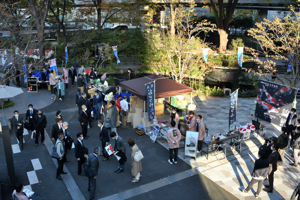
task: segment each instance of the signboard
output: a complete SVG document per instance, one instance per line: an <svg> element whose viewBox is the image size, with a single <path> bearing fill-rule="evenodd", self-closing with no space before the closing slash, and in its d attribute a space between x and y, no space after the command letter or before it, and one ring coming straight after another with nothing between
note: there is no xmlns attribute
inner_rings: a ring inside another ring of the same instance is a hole
<svg viewBox="0 0 300 200"><path fill-rule="evenodd" d="M109 156L113 154L114 152L114 150L111 144L110 144L106 146L105 149L107 152Z"/></svg>
<svg viewBox="0 0 300 200"><path fill-rule="evenodd" d="M199 132L198 134L198 132L188 131L186 133L185 150L185 155L188 156L192 157L196 157L197 153L198 137Z"/></svg>
<svg viewBox="0 0 300 200"><path fill-rule="evenodd" d="M159 134L160 128L157 126L150 126L151 131L150 132L150 138L153 143L155 143L156 140Z"/></svg>
<svg viewBox="0 0 300 200"><path fill-rule="evenodd" d="M50 66L50 70L53 70L53 73L54 77L58 76L56 63L56 59L52 59L48 61Z"/></svg>
<svg viewBox="0 0 300 200"><path fill-rule="evenodd" d="M238 56L237 57L238 61L238 65L241 67L242 67L243 55L243 48L245 47L238 47Z"/></svg>
<svg viewBox="0 0 300 200"><path fill-rule="evenodd" d="M286 121L286 119L292 107L296 92L293 88L273 83L265 81L260 81L258 85L258 91L256 107L255 114L256 117L277 125L282 127Z"/></svg>
<svg viewBox="0 0 300 200"><path fill-rule="evenodd" d="M150 122L154 119L155 115L155 101L154 103L155 99L155 83L153 80L153 82L146 84L145 83L146 88L147 98L148 114L149 122Z"/></svg>
<svg viewBox="0 0 300 200"><path fill-rule="evenodd" d="M229 130L230 132L235 130L236 128L236 117L237 107L238 93L238 89L230 95L230 102L229 119Z"/></svg>

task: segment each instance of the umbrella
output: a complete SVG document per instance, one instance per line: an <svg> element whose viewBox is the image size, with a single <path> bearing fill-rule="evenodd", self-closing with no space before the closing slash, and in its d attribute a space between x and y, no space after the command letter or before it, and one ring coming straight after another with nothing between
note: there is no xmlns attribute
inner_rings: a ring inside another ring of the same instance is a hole
<svg viewBox="0 0 300 200"><path fill-rule="evenodd" d="M20 94L24 92L23 91L21 88L6 86L7 85L0 85L0 100L2 100L2 102L0 101L2 105L2 113L3 111L4 100L1 99L4 99L11 98ZM3 114L4 116L4 113Z"/></svg>

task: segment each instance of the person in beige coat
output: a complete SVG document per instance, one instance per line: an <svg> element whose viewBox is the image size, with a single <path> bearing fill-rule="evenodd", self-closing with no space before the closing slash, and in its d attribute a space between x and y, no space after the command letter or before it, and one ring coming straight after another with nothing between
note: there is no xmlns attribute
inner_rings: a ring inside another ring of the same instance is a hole
<svg viewBox="0 0 300 200"><path fill-rule="evenodd" d="M189 131L193 131L196 132L196 126L197 122L196 117L193 111L190 111L189 114L191 119L188 121Z"/></svg>
<svg viewBox="0 0 300 200"><path fill-rule="evenodd" d="M178 128L178 126L180 119L178 114L175 109L173 109L171 114L170 117L170 123L172 120L176 122L176 123L175 127Z"/></svg>
<svg viewBox="0 0 300 200"><path fill-rule="evenodd" d="M142 166L141 161L137 162L134 160L134 156L137 151L139 151L139 149L137 145L135 144L134 140L130 138L131 139L128 139L127 143L128 143L131 148L132 146L131 155L132 165L131 170L132 176L134 176L133 180L131 181L135 183L139 182L140 178L140 173L142 170Z"/></svg>
<svg viewBox="0 0 300 200"><path fill-rule="evenodd" d="M49 85L50 83L52 97L51 98L53 101L55 99L54 88L54 87L56 84L55 78L53 72L53 70L50 71L49 80Z"/></svg>
<svg viewBox="0 0 300 200"><path fill-rule="evenodd" d="M171 129L168 130L167 134L167 138L169 150L169 158L168 162L171 164L173 164L173 161L176 165L177 164L178 150L179 146L179 142L181 138L181 134L179 130L174 126L176 126L176 122L175 121L171 121ZM174 152L174 157L173 155Z"/></svg>

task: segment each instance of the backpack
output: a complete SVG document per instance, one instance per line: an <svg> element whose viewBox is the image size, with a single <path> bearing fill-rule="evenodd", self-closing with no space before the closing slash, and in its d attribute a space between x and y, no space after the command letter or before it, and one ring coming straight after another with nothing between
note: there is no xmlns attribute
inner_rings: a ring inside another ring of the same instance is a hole
<svg viewBox="0 0 300 200"><path fill-rule="evenodd" d="M279 145L279 148L282 149L286 149L288 145L288 137L287 139L281 136L278 137L282 137L282 139Z"/></svg>
<svg viewBox="0 0 300 200"><path fill-rule="evenodd" d="M91 168L90 162L88 159L83 165L83 170L85 174L85 176L90 177L92 176L91 171L90 167Z"/></svg>

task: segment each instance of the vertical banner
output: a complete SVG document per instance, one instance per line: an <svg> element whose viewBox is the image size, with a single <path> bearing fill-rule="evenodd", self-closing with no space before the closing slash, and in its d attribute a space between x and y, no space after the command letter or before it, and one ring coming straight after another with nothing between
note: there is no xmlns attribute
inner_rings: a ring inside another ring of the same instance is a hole
<svg viewBox="0 0 300 200"><path fill-rule="evenodd" d="M293 106L293 102L295 98L296 92L293 88L265 81L260 81L258 85L258 90L256 107L255 114L256 117L269 122L277 125L281 127L285 124L288 115L290 111Z"/></svg>
<svg viewBox="0 0 300 200"><path fill-rule="evenodd" d="M117 59L117 64L121 63L120 62L120 60L117 54L117 46L112 46L113 51L115 56Z"/></svg>
<svg viewBox="0 0 300 200"><path fill-rule="evenodd" d="M55 77L59 74L57 72L56 59L52 59L48 61L48 62L50 66L50 70L53 70L54 77Z"/></svg>
<svg viewBox="0 0 300 200"><path fill-rule="evenodd" d="M208 52L209 48L203 48L203 57L205 61L206 64L208 61Z"/></svg>
<svg viewBox="0 0 300 200"><path fill-rule="evenodd" d="M237 90L233 92L230 96L230 102L229 119L229 130L230 132L235 130L236 128L236 116L237 108L238 92L238 88Z"/></svg>
<svg viewBox="0 0 300 200"><path fill-rule="evenodd" d="M238 57L237 55L238 64L241 68L242 67L243 55L243 51L244 47L238 47Z"/></svg>
<svg viewBox="0 0 300 200"><path fill-rule="evenodd" d="M195 157L196 159L197 155L196 157L197 152L198 138L199 133L197 132L187 131L186 133L185 150L185 155L191 157Z"/></svg>
<svg viewBox="0 0 300 200"><path fill-rule="evenodd" d="M28 82L27 81L26 69L26 65L23 66L24 76L24 83Z"/></svg>
<svg viewBox="0 0 300 200"><path fill-rule="evenodd" d="M65 48L65 61L67 64L68 58L67 45Z"/></svg>
<svg viewBox="0 0 300 200"><path fill-rule="evenodd" d="M287 69L287 72L291 72L292 70L293 56L292 52L289 57Z"/></svg>
<svg viewBox="0 0 300 200"><path fill-rule="evenodd" d="M155 101L154 103L155 99L155 81L152 82L144 85L146 86L147 99L148 113L149 121L152 121L154 119L155 115Z"/></svg>

